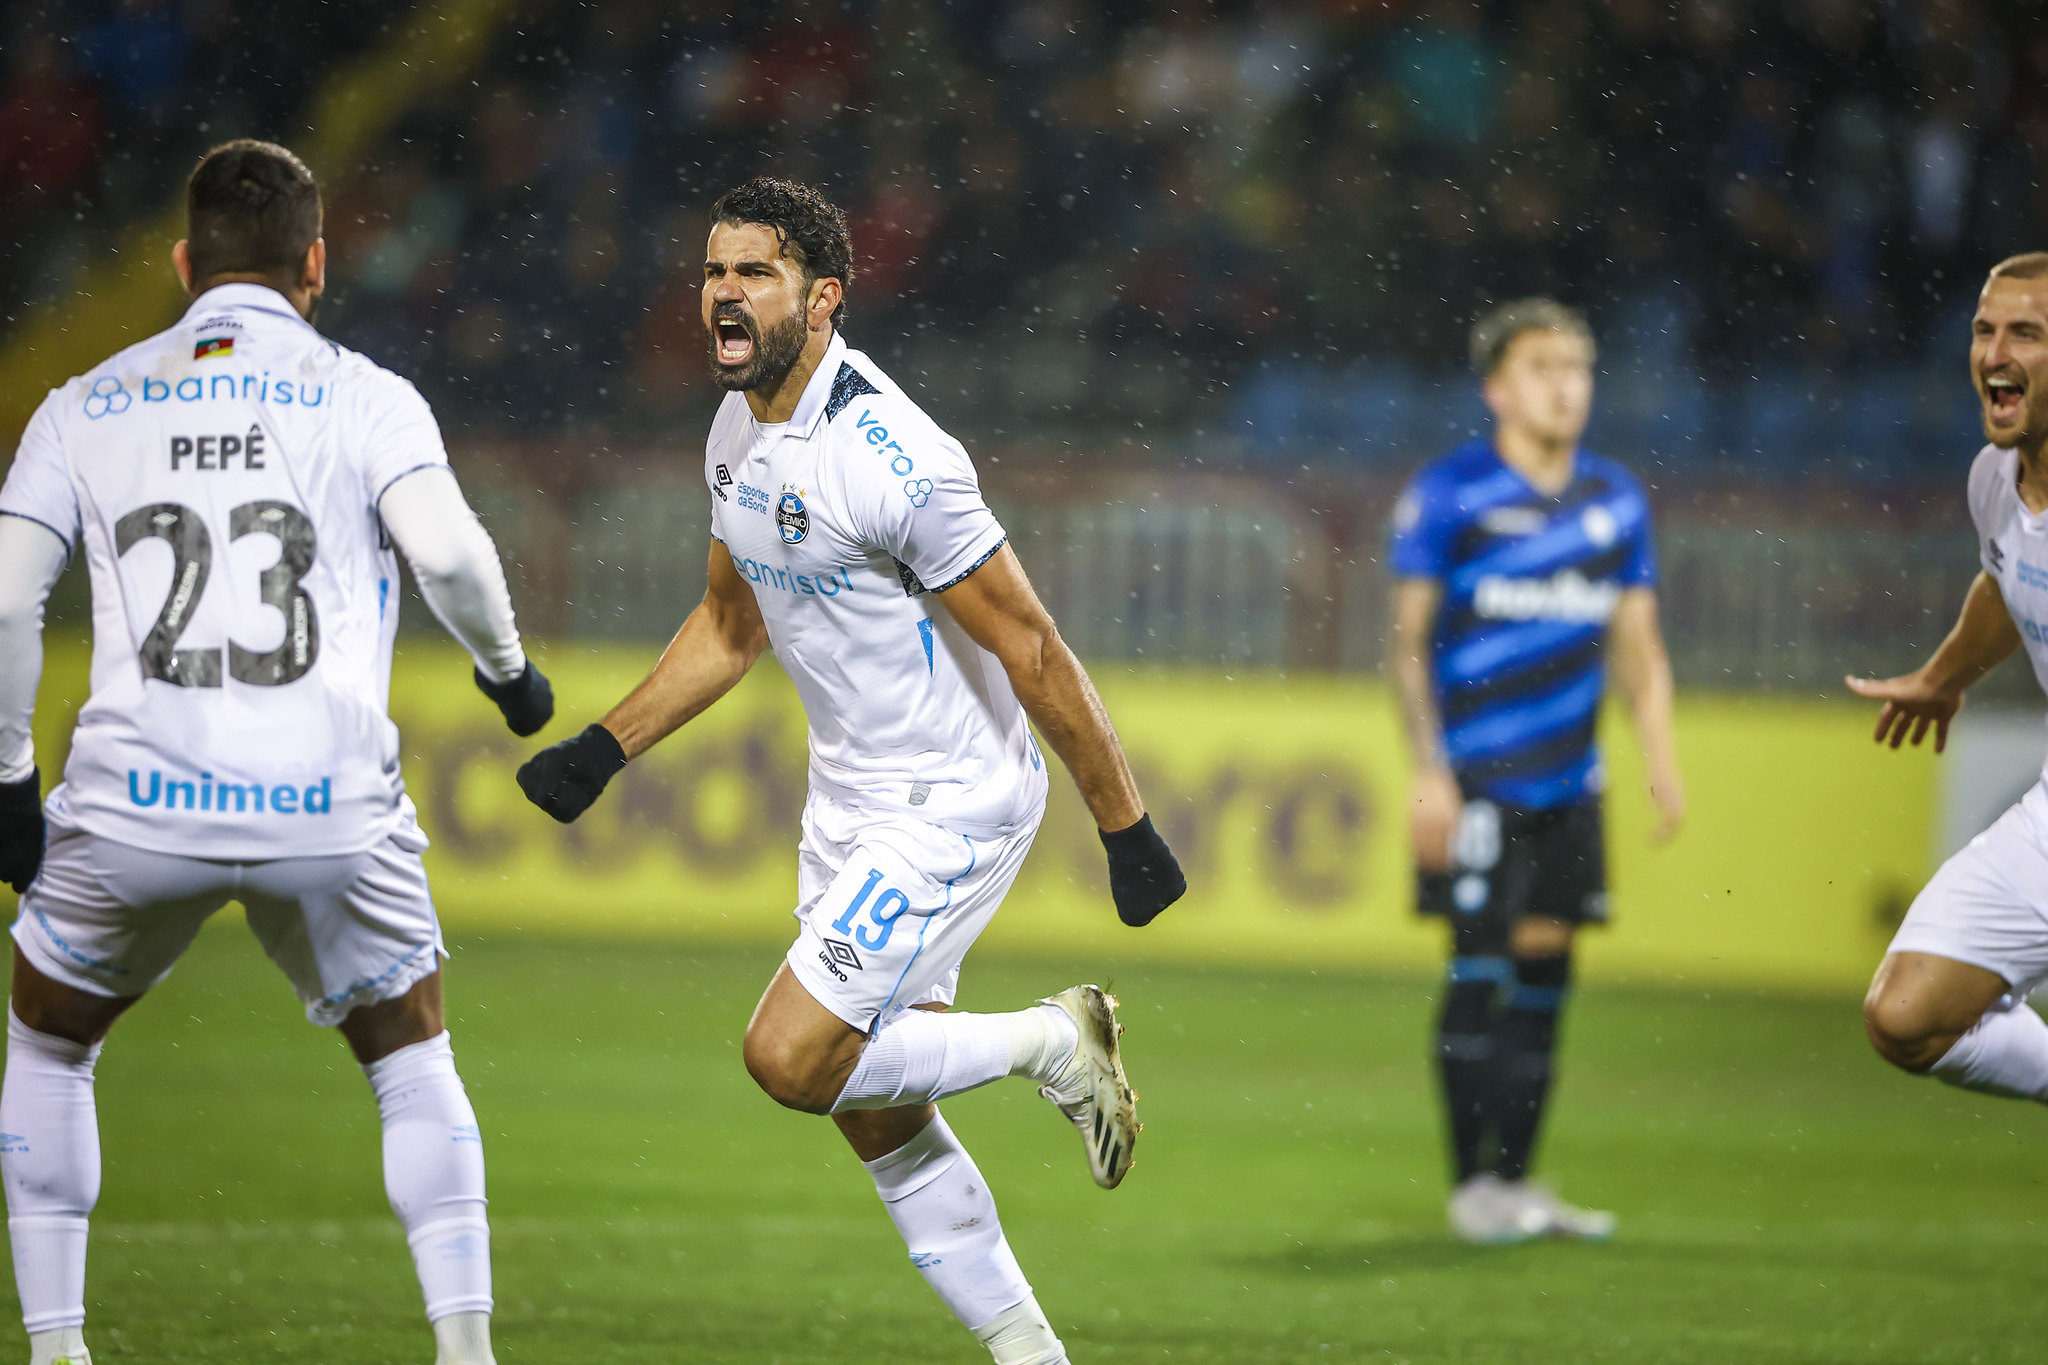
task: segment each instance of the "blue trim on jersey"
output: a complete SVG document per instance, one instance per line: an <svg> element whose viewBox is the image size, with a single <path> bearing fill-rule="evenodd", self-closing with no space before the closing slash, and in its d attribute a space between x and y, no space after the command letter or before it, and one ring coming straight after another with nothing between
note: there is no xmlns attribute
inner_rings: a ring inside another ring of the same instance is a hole
<svg viewBox="0 0 2048 1365"><path fill-rule="evenodd" d="M1506 668L1522 662L1533 662L1603 632L1602 626L1580 622L1529 621L1517 623L1438 644L1436 674L1439 687L1447 691L1458 685L1482 682Z"/></svg>
<svg viewBox="0 0 2048 1365"><path fill-rule="evenodd" d="M1563 987L1518 985L1511 994L1509 1002L1510 1008L1528 1011L1554 1013L1561 1009L1567 991Z"/></svg>
<svg viewBox="0 0 2048 1365"><path fill-rule="evenodd" d="M909 971L921 954L925 945L925 937L932 921L949 909L955 884L973 872L978 860L978 853L971 839L964 835L960 835L968 849L970 857L968 867L945 883L947 890L946 900L939 909L921 919L920 930L917 945L892 988L889 996L877 1012L877 1023L889 1011Z"/></svg>
<svg viewBox="0 0 2048 1365"><path fill-rule="evenodd" d="M1501 804L1532 810L1549 809L1578 802L1594 794L1592 779L1601 764L1597 754L1590 749L1583 756L1560 768L1532 777L1501 778L1488 783L1489 789Z"/></svg>
<svg viewBox="0 0 2048 1365"><path fill-rule="evenodd" d="M1515 968L1511 958L1499 956L1456 956L1449 962L1449 979L1455 983L1492 982L1504 985L1514 980Z"/></svg>
<svg viewBox="0 0 2048 1365"><path fill-rule="evenodd" d="M1585 529L1583 515L1553 526L1538 535L1508 542L1487 554L1464 563L1445 578L1447 590L1460 596L1470 596L1483 576L1527 576L1559 572L1606 553L1638 531L1647 517L1647 503L1639 494L1622 499L1619 508L1612 499L1600 499L1583 505L1588 508L1601 506L1616 516L1617 534L1605 543L1596 543ZM1631 587L1625 575L1616 575Z"/></svg>
<svg viewBox="0 0 2048 1365"><path fill-rule="evenodd" d="M833 381L824 411L827 422L836 418L855 398L866 395L880 395L880 390L849 363L842 361Z"/></svg>
<svg viewBox="0 0 2048 1365"><path fill-rule="evenodd" d="M1604 685L1604 669L1596 665L1556 691L1484 714L1478 719L1444 733L1445 748L1454 760L1468 760L1489 754L1527 748L1547 738L1583 724L1589 711L1597 710Z"/></svg>
<svg viewBox="0 0 2048 1365"><path fill-rule="evenodd" d="M934 622L928 618L918 621L917 626L928 668L928 675L935 673L934 646Z"/></svg>
<svg viewBox="0 0 2048 1365"><path fill-rule="evenodd" d="M75 550L75 545L72 539L47 522L26 513L0 508L0 516L8 516L40 526L59 538L65 549L67 568Z"/></svg>
<svg viewBox="0 0 2048 1365"><path fill-rule="evenodd" d="M929 589L932 593L942 593L963 582L1001 551L1007 543L1007 533L982 555L960 573L945 583Z"/></svg>

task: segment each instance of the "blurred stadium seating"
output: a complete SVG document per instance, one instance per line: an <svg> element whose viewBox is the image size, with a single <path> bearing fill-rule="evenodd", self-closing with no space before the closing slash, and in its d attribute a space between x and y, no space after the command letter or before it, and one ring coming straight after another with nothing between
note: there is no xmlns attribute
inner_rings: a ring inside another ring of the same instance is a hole
<svg viewBox="0 0 2048 1365"><path fill-rule="evenodd" d="M2029 8L1950 0L1654 3L1650 0L998 3L957 0L796 0L747 7L540 0L312 7L305 18L200 0L37 0L11 9L0 93L0 291L10 340L71 309L82 281L138 222L174 209L184 169L209 142L247 132L328 149L333 285L322 325L421 382L526 581L528 611L550 633L664 635L702 557L691 454L713 401L695 319L695 250L709 199L760 168L826 182L852 212L860 258L850 332L970 442L1071 635L1096 657L1373 668L1381 654L1381 520L1398 476L1484 419L1460 353L1463 324L1487 299L1547 289L1589 308L1605 344L1594 444L1640 467L1656 487L1681 681L1811 691L1844 671L1902 663L1935 637L1971 568L1958 480L1976 440L1960 325L1982 266L2027 245L2048 199L2048 44ZM459 71L417 79L430 22L470 28ZM176 302L161 286L120 315L139 330ZM1879 516L1903 536L1862 535Z"/></svg>
<svg viewBox="0 0 2048 1365"><path fill-rule="evenodd" d="M573 425L660 432L709 400L687 314L703 206L724 186L764 166L827 183L852 211L862 255L854 337L935 378L976 371L955 419L971 428L1143 417L1170 436L1230 434L1253 453L1293 444L1369 458L1426 444L1443 402L1430 380L1457 367L1463 323L1488 298L1550 289L1593 310L1618 378L1690 390L1699 376L1734 396L1675 416L1616 405L1604 436L1611 446L1723 449L1778 470L1847 445L1907 465L1968 428L1938 396L1904 414L1880 397L1940 388L1977 268L2033 241L2048 134L2043 45L2024 42L2023 6L1947 1L1657 4L1647 0L1326 0L1326 4L797 0L743 7L534 1L467 7L495 28L475 79L392 111L391 132L350 164L317 167L333 183L334 327L344 339L421 376L443 408L481 426ZM0 108L0 213L13 245L0 292L12 309L59 296L118 224L160 205L207 142L240 131L295 137L322 73L388 39L408 5L382 0L291 15L195 0L40 0L14 8ZM1035 364L1033 337L1056 344L1063 363ZM1280 407L1273 385L1318 399Z"/></svg>

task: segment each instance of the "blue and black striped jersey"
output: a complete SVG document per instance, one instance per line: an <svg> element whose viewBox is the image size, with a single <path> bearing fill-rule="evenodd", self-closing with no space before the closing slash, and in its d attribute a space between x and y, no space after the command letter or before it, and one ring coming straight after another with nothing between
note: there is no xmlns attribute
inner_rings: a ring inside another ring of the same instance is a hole
<svg viewBox="0 0 2048 1365"><path fill-rule="evenodd" d="M1604 684L1603 652L1608 623L1624 589L1655 585L1656 569L1647 496L1633 476L1613 461L1580 451L1568 486L1557 497L1540 493L1500 459L1490 437L1477 437L1423 468L1406 489L1395 510L1390 561L1397 577L1435 579L1443 593L1431 640L1431 662L1449 762L1468 793L1521 809L1547 809L1582 801L1599 792L1602 776L1593 738Z"/></svg>

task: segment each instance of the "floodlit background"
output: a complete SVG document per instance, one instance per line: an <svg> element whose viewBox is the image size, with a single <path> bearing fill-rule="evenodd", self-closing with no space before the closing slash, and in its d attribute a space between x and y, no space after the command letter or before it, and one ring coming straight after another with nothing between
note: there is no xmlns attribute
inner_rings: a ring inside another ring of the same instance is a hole
<svg viewBox="0 0 2048 1365"><path fill-rule="evenodd" d="M2036 0L1217 0L787 0L783 3L15 0L0 31L0 446L51 386L175 318L183 178L207 146L249 134L293 145L327 186L330 287L319 325L420 384L512 572L517 605L564 705L550 739L592 720L635 679L701 592L707 544L700 447L715 400L696 316L706 206L762 170L823 183L850 212L857 256L846 332L969 446L1030 573L1101 684L1195 892L1145 936L1114 925L1086 817L1062 785L1032 868L983 951L1009 995L1111 973L1156 1017L1132 1062L1167 1113L1131 1198L1072 1190L1069 1145L1023 1095L970 1098L1047 1303L1085 1359L2020 1360L2037 1338L2024 1262L2042 1217L2036 1117L1888 1075L1858 1040L1854 999L1919 882L2039 771L2041 698L2021 664L1995 673L1946 760L1878 753L1840 675L1910 668L1944 634L1976 565L1962 478L1981 439L1964 361L1974 292L1994 260L2048 240L2048 20ZM511 742L415 604L393 694L444 915L462 942L451 980L481 1109L495 1102L505 1359L972 1359L902 1266L843 1153L748 1092L729 1045L786 935L802 719L773 669L629 773L584 824L559 830L518 799ZM1543 291L1586 308L1602 345L1592 444L1652 485L1694 818L1680 844L1652 855L1626 728L1610 734L1616 927L1589 942L1550 1152L1568 1194L1621 1209L1621 1245L1474 1257L1438 1240L1440 1177L1424 1052L1436 937L1409 916L1398 730L1383 683L1386 513L1407 474L1484 423L1462 338L1488 303ZM415 1347L401 1280L373 1310L342 1266L395 1266L355 1082L225 927L151 1010L212 1025L117 1034L106 1077L110 1186L95 1252L96 1317L150 1359L340 1359L314 1329L358 1324L346 1359L399 1359ZM82 572L60 585L40 723L51 782L84 684ZM247 1112L224 1099L255 1038L278 1068Z"/></svg>

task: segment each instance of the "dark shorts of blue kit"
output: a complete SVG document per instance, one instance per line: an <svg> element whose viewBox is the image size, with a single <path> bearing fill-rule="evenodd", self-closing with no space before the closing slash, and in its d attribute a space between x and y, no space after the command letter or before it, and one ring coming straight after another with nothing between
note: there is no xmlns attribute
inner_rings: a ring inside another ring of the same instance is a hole
<svg viewBox="0 0 2048 1365"><path fill-rule="evenodd" d="M1422 914L1446 916L1463 937L1504 936L1516 920L1529 917L1553 919L1573 924L1606 923L1608 910L1602 806L1598 798L1548 810L1521 810L1474 799L1466 804L1453 845L1454 871L1418 873L1418 908Z"/></svg>

